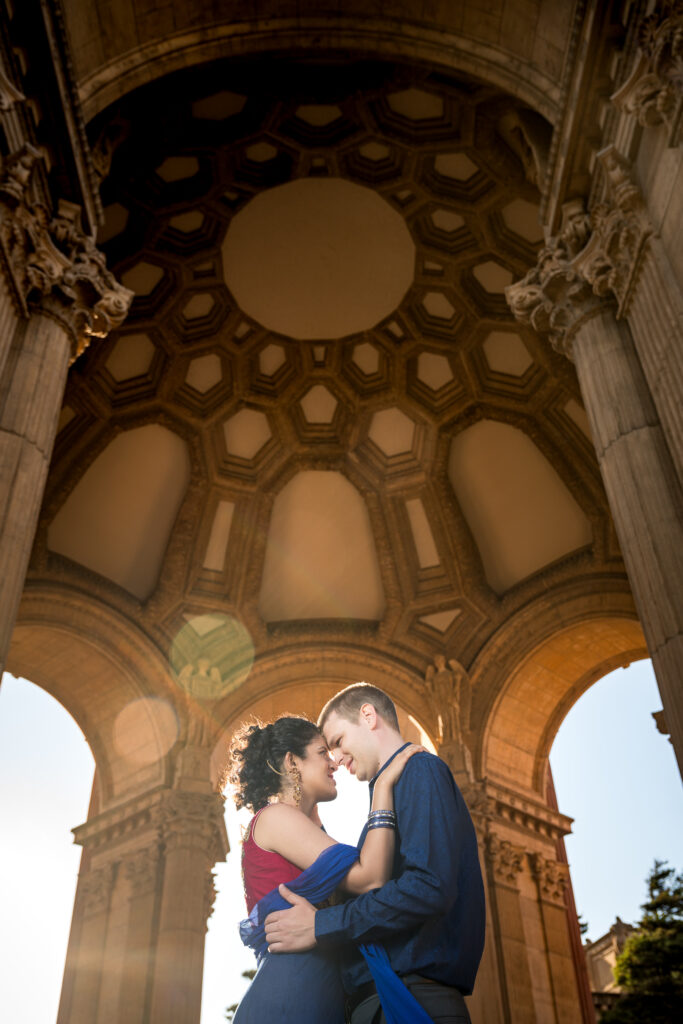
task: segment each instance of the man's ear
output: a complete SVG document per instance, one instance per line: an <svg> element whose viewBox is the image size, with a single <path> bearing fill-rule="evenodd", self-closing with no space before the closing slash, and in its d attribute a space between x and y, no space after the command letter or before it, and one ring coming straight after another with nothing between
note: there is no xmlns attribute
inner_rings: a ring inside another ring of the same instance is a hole
<svg viewBox="0 0 683 1024"><path fill-rule="evenodd" d="M376 730L378 723L378 716L375 707L371 703L367 702L360 707L360 716L371 730Z"/></svg>

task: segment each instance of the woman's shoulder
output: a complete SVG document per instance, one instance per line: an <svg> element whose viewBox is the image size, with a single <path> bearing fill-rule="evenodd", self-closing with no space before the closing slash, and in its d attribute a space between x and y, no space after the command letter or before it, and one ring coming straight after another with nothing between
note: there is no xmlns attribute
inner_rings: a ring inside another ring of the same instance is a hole
<svg viewBox="0 0 683 1024"><path fill-rule="evenodd" d="M262 846L262 840L266 837L280 833L283 829L287 830L305 827L305 823L310 821L302 811L291 805L280 803L273 803L267 805L258 812L258 822L259 842ZM255 827L257 815L253 820Z"/></svg>

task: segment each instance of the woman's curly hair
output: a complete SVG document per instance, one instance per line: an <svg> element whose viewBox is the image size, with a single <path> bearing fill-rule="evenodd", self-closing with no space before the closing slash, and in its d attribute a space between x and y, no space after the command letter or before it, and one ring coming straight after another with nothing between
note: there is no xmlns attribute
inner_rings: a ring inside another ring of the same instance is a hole
<svg viewBox="0 0 683 1024"><path fill-rule="evenodd" d="M236 808L248 807L255 812L266 806L270 798L280 791L285 773L283 765L286 754L290 752L297 757L305 757L306 748L311 741L321 735L314 723L303 717L285 716L265 725L259 721L243 724L234 735L230 747L223 782L233 786Z"/></svg>

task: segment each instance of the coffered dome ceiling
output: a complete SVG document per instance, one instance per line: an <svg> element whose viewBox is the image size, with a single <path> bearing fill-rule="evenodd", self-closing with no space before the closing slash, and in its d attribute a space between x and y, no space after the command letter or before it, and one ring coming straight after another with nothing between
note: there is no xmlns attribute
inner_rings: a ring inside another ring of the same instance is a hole
<svg viewBox="0 0 683 1024"><path fill-rule="evenodd" d="M116 335L92 347L71 371L32 570L77 582L168 635L190 614L235 614L246 623L259 650L281 631L372 631L388 643L423 649L477 646L505 615L555 584L621 571L573 369L534 335L514 323L503 290L532 264L541 239L537 191L528 181L508 130L514 102L487 87L383 64L300 65L270 60L268 67L236 62L174 77L129 96L92 127L97 151L112 163L101 189L106 217L99 239L115 272L136 294L130 318Z"/></svg>

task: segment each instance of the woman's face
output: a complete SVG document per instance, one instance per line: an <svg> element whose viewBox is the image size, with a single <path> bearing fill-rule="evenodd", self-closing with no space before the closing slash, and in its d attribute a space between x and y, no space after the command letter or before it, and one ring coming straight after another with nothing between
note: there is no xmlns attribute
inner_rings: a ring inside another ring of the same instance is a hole
<svg viewBox="0 0 683 1024"><path fill-rule="evenodd" d="M330 755L324 738L320 735L307 744L304 758L294 757L295 762L301 774L301 784L303 792L316 803L330 801L336 798L337 790L334 775L336 767Z"/></svg>

